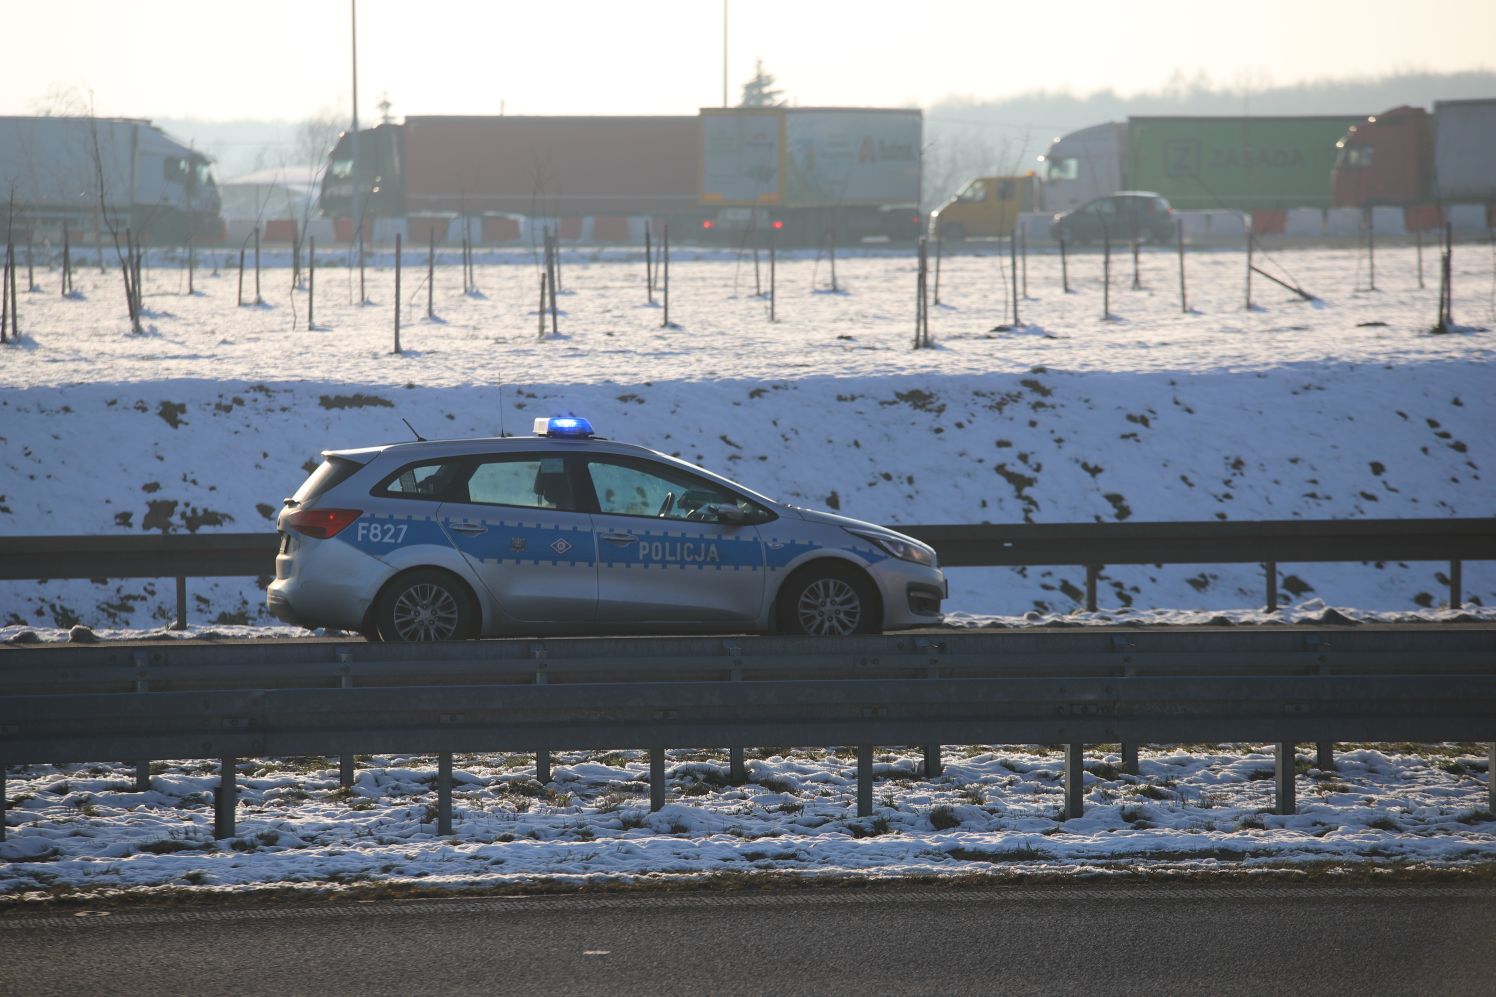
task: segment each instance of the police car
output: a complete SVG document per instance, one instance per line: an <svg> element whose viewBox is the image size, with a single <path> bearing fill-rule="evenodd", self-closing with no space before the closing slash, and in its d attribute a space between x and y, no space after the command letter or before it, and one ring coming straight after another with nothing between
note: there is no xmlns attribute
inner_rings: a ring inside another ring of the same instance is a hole
<svg viewBox="0 0 1496 997"><path fill-rule="evenodd" d="M266 601L273 615L291 624L352 630L389 641L430 641L510 634L777 630L794 634L845 635L937 623L948 586L931 547L884 527L774 501L711 472L646 448L598 438L585 418L535 419L534 436L404 443L323 453L323 462L285 503L276 523L282 539Z"/></svg>

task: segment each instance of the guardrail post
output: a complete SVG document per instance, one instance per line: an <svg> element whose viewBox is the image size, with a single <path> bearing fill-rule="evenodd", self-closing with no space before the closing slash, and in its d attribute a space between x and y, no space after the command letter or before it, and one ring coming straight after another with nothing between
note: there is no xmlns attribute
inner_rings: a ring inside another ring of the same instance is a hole
<svg viewBox="0 0 1496 997"><path fill-rule="evenodd" d="M926 779L934 779L942 774L942 763L941 746L938 742L924 745L924 775Z"/></svg>
<svg viewBox="0 0 1496 997"><path fill-rule="evenodd" d="M857 748L857 817L870 817L873 812L873 745L859 744Z"/></svg>
<svg viewBox="0 0 1496 997"><path fill-rule="evenodd" d="M1335 766L1334 755L1334 742L1321 741L1316 743L1316 767L1324 771L1333 770Z"/></svg>
<svg viewBox="0 0 1496 997"><path fill-rule="evenodd" d="M1496 814L1496 742L1490 742L1488 750L1488 766L1487 770L1488 780L1488 810ZM3 789L3 770L0 770L0 789ZM1 797L4 792L0 792Z"/></svg>
<svg viewBox="0 0 1496 997"><path fill-rule="evenodd" d="M932 779L940 776L942 772L941 743L937 742L924 744L924 775L926 779ZM937 680L941 677L939 668L932 663L926 670L926 677L933 680ZM919 648L928 652L931 646L927 643L918 644ZM943 642L937 647L944 648Z"/></svg>
<svg viewBox="0 0 1496 997"><path fill-rule="evenodd" d="M1449 606L1453 609L1460 608L1463 604L1462 581L1462 561L1454 558L1450 561L1449 580Z"/></svg>
<svg viewBox="0 0 1496 997"><path fill-rule="evenodd" d="M1083 798L1084 792L1084 743L1070 742L1065 745L1064 795L1065 799L1063 820L1082 817L1084 808Z"/></svg>
<svg viewBox="0 0 1496 997"><path fill-rule="evenodd" d="M339 784L341 788L351 789L355 780L355 759L353 754L341 754L339 761ZM340 681L340 688L349 689L353 687L353 683L350 668L352 657L352 651L348 648L337 648L335 652L339 662L343 665Z"/></svg>
<svg viewBox="0 0 1496 997"><path fill-rule="evenodd" d="M214 816L214 839L229 838L235 836L235 815L237 799L236 780L236 759L232 757L223 757L220 763L220 784L215 793Z"/></svg>
<svg viewBox="0 0 1496 997"><path fill-rule="evenodd" d="M452 752L440 752L438 756L437 795L437 835L442 836L452 836Z"/></svg>
<svg viewBox="0 0 1496 997"><path fill-rule="evenodd" d="M1097 612L1097 583L1101 565L1087 564L1086 569L1086 585L1085 589L1086 605L1086 610L1090 612Z"/></svg>
<svg viewBox="0 0 1496 997"><path fill-rule="evenodd" d="M1264 564L1266 587L1266 612L1276 612L1278 608L1277 577L1277 562L1269 561Z"/></svg>
<svg viewBox="0 0 1496 997"><path fill-rule="evenodd" d="M740 784L746 781L744 754L744 746L731 746L729 750L729 781L734 784ZM725 651L740 663L741 649L738 645L729 643L725 645ZM731 668L729 676L731 682L742 682L742 668Z"/></svg>
<svg viewBox="0 0 1496 997"><path fill-rule="evenodd" d="M174 629L179 630L185 630L187 626L187 594L186 577L179 575L176 579L176 621Z"/></svg>
<svg viewBox="0 0 1496 997"><path fill-rule="evenodd" d="M1291 742L1280 742L1275 745L1275 767L1276 813L1280 815L1292 815L1296 813L1295 775L1295 744Z"/></svg>
<svg viewBox="0 0 1496 997"><path fill-rule="evenodd" d="M141 793L147 792L151 789L149 767L149 760L136 760L134 764L135 769L134 792ZM134 690L137 694L149 692L149 679L145 677L146 657L143 652L135 652L132 656L137 669L137 677Z"/></svg>
<svg viewBox="0 0 1496 997"><path fill-rule="evenodd" d="M663 808L665 801L665 761L664 748L650 748L650 786L651 812L657 812Z"/></svg>
<svg viewBox="0 0 1496 997"><path fill-rule="evenodd" d="M535 685L546 685L548 680L546 659L548 652L545 644L538 642L532 642L530 646L531 654L537 661L535 680ZM551 754L549 749L543 748L538 748L535 753L536 757L536 779L542 785L548 784L551 780Z"/></svg>
<svg viewBox="0 0 1496 997"><path fill-rule="evenodd" d="M4 841L6 837L7 806L6 789L6 771L4 766L0 766L0 841ZM1496 750L1493 750L1493 757L1496 757Z"/></svg>
<svg viewBox="0 0 1496 997"><path fill-rule="evenodd" d="M1121 769L1125 774L1137 775L1139 771L1138 744L1124 741L1120 745L1121 759Z"/></svg>
<svg viewBox="0 0 1496 997"><path fill-rule="evenodd" d="M1138 744L1124 740L1119 744L1122 771L1127 774L1137 775L1139 771ZM1112 644L1113 651L1128 652L1136 647L1124 638L1114 638ZM1122 674L1124 678L1136 677L1137 672L1135 664L1128 663L1123 665ZM1123 661L1131 662L1130 653Z"/></svg>

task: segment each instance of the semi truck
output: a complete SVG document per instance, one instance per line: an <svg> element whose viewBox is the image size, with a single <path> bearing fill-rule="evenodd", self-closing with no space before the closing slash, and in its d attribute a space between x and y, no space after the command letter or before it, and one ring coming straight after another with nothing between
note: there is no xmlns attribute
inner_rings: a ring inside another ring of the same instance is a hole
<svg viewBox="0 0 1496 997"><path fill-rule="evenodd" d="M1435 102L1432 114L1420 107L1400 106L1350 125L1338 143L1338 152L1332 175L1334 205L1355 208L1402 207L1407 212L1409 228L1424 228L1455 205L1486 205L1488 214L1496 209L1496 99L1471 99Z"/></svg>
<svg viewBox="0 0 1496 997"><path fill-rule="evenodd" d="M552 218L596 215L677 214L696 211L698 123L695 116L409 116L402 125L383 124L359 133L359 162L364 202L356 213L353 201L353 135L345 133L334 147L322 187L321 210L327 216L403 217L409 215L482 215L500 213Z"/></svg>
<svg viewBox="0 0 1496 997"><path fill-rule="evenodd" d="M1235 117L1131 117L1127 121L1097 125L1056 139L1042 158L1046 167L1044 209L1059 212L1122 189L1157 192L1179 210L1279 211L1292 208L1328 208L1332 206L1330 175L1336 156L1336 143L1362 115Z"/></svg>
<svg viewBox="0 0 1496 997"><path fill-rule="evenodd" d="M594 232L626 233L628 228L614 223L640 217L671 226L676 235L721 241L755 228L781 231L787 241L816 241L830 233L850 241L872 235L917 236L921 120L919 111L796 109L705 110L695 116L410 116L401 124L382 124L358 133L358 178L354 176L354 135L345 132L332 151L319 196L321 214L335 218L525 218L558 221L562 237L578 237L589 218ZM518 227L495 226L492 231L518 237Z"/></svg>
<svg viewBox="0 0 1496 997"><path fill-rule="evenodd" d="M0 196L10 229L22 228L58 236L65 225L74 233L113 226L123 233L125 227L157 244L183 242L189 234L215 239L221 231L220 199L207 156L179 143L147 120L86 117L0 117Z"/></svg>

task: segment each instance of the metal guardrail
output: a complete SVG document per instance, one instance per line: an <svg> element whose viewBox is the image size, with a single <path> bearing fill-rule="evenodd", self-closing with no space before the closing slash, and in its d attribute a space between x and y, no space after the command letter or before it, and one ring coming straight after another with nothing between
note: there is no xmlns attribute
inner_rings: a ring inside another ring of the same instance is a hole
<svg viewBox="0 0 1496 997"><path fill-rule="evenodd" d="M1294 744L1316 741L1321 767L1330 767L1334 741L1496 741L1496 626L1041 631L834 639L765 637L507 640L417 646L320 642L267 642L27 647L0 651L0 800L4 766L31 761L206 757L222 759L216 831L232 837L235 760L242 757L342 754L344 784L352 784L352 752L437 752L439 832L451 833L451 757L456 752L535 751L539 779L549 781L550 750L564 748L649 749L652 808L665 803L665 748L730 745L731 778L744 779L743 745L857 745L858 815L872 815L874 744L924 744L927 775L939 773L941 743L1044 743L1065 745L1065 817L1082 813L1083 745L1121 742L1124 768L1136 773L1138 743L1264 741L1276 744L1277 810L1294 812Z"/></svg>
<svg viewBox="0 0 1496 997"><path fill-rule="evenodd" d="M1462 605L1462 561L1496 559L1496 518L1460 519L1298 520L1238 522L911 525L895 527L934 546L945 567L1074 565L1086 567L1085 608L1097 609L1097 583L1104 565L1261 563L1265 569L1265 607L1276 610L1279 563L1414 561L1448 561L1449 606ZM187 615L187 577L273 576L277 537L272 533L207 533L199 534L68 536L13 536L0 538L0 579L101 578L151 577L177 579L177 627L184 628Z"/></svg>

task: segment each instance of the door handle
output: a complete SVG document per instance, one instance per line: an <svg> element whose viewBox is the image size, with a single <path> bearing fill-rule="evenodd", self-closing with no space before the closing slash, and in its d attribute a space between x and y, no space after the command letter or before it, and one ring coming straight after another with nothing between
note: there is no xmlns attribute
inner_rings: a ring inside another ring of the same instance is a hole
<svg viewBox="0 0 1496 997"><path fill-rule="evenodd" d="M601 536L604 541L619 545L624 545L637 542L637 537L631 534L623 533L606 533Z"/></svg>
<svg viewBox="0 0 1496 997"><path fill-rule="evenodd" d="M481 525L475 524L454 524L448 527L454 532L460 533L469 536L476 536L487 532L487 528Z"/></svg>

